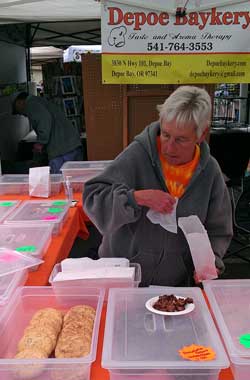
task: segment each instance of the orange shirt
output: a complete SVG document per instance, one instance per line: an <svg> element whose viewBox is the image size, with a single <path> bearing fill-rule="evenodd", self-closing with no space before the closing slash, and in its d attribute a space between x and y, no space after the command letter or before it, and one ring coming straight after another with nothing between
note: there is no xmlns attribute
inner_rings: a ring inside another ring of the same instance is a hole
<svg viewBox="0 0 250 380"><path fill-rule="evenodd" d="M175 197L180 198L184 193L186 188L189 183L196 168L199 162L200 156L200 148L197 144L196 147L194 157L191 161L185 164L176 166L168 164L167 160L164 157L161 152L161 146L160 135L157 138L157 148L162 168L164 178L165 182L170 194Z"/></svg>

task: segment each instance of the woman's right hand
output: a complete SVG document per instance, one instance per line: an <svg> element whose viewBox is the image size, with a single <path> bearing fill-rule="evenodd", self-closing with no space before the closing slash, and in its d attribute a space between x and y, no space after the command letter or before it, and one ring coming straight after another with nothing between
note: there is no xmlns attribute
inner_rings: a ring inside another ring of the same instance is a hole
<svg viewBox="0 0 250 380"><path fill-rule="evenodd" d="M174 205L176 201L176 199L168 193L161 190L136 190L138 191L134 191L134 196L136 201L138 205L143 206L145 206L155 211L162 213L171 213L173 210Z"/></svg>

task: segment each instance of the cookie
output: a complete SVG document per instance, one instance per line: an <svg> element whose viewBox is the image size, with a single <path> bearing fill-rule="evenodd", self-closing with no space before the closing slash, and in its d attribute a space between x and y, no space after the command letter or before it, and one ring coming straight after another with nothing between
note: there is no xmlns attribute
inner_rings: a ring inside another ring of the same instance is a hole
<svg viewBox="0 0 250 380"><path fill-rule="evenodd" d="M76 336L72 336L74 337L70 337L62 338L64 337L59 337L57 345L55 351L55 357L58 358L77 358L86 356L90 353L91 343L91 337L86 339Z"/></svg>
<svg viewBox="0 0 250 380"><path fill-rule="evenodd" d="M80 318L89 317L93 319L94 320L96 311L92 307L85 305L79 305L74 307L73 307L68 311L64 317L64 324L70 318Z"/></svg>
<svg viewBox="0 0 250 380"><path fill-rule="evenodd" d="M55 330L57 335L60 331L62 326L63 318L63 314L59 311L55 309L51 308L44 308L46 309L42 309L35 313L31 320L29 324L31 325L35 325L52 326Z"/></svg>
<svg viewBox="0 0 250 380"><path fill-rule="evenodd" d="M27 349L32 349L46 353L48 357L51 354L55 347L56 343L56 338L52 336L51 337L45 334L38 332L37 333L35 330L28 333L23 336L18 344L18 352L23 351Z"/></svg>
<svg viewBox="0 0 250 380"><path fill-rule="evenodd" d="M24 331L24 335L27 335L34 332L42 334L55 338L56 341L58 334L56 330L52 325L47 325L39 324L37 325L28 325L28 327L26 327Z"/></svg>
<svg viewBox="0 0 250 380"><path fill-rule="evenodd" d="M15 365L15 369L14 373L16 378L19 379L27 380L32 379L38 376L42 373L46 366L42 363L32 363L30 364L25 364L25 367L23 364L17 365ZM43 359L47 358L46 353L37 350L31 349L27 349L18 353L15 357L15 359Z"/></svg>

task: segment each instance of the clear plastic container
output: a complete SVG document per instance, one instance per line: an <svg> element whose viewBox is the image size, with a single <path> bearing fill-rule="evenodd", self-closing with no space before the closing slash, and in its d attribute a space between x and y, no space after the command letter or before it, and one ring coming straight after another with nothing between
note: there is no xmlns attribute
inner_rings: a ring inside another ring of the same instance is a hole
<svg viewBox="0 0 250 380"><path fill-rule="evenodd" d="M106 161L69 161L65 162L61 168L63 175L64 181L66 181L66 177L70 177L69 179L72 186L74 192L82 192L84 188L84 183L89 180L98 175L113 161L111 159Z"/></svg>
<svg viewBox="0 0 250 380"><path fill-rule="evenodd" d="M0 195L9 194L29 195L29 175L27 174L5 174L7 175L0 176ZM52 174L50 175L51 183L51 195L55 195L59 193L62 189L62 185L63 179L61 174Z"/></svg>
<svg viewBox="0 0 250 380"><path fill-rule="evenodd" d="M9 216L5 219L4 224L18 224L22 223L27 225L44 224L53 224L53 235L59 234L62 228L63 224L66 219L70 207L70 203L65 200L43 200L45 201L37 200L32 200L23 202L20 207Z"/></svg>
<svg viewBox="0 0 250 380"><path fill-rule="evenodd" d="M51 241L53 225L34 225L34 226L22 224L18 225L14 224L4 224L0 226L0 247L5 247L22 253L31 255L40 258L42 258L46 252Z"/></svg>
<svg viewBox="0 0 250 380"><path fill-rule="evenodd" d="M217 380L221 369L229 367L229 363L225 352L200 289L193 288L156 287L158 288L118 289L110 289L109 293L102 360L102 366L110 371L110 380L127 380L144 379L150 380L154 379L165 380ZM173 294L185 297L193 297L195 308L191 313L183 315L169 316L158 315L147 310L145 306L146 301L152 298L164 294ZM183 359L179 353L179 349L193 344L212 348L216 355L213 360L203 361L194 361Z"/></svg>
<svg viewBox="0 0 250 380"><path fill-rule="evenodd" d="M95 361L100 320L104 293L102 289L93 289L73 287L69 288L62 288L60 292L55 292L52 287L24 287L16 290L10 301L4 309L0 317L0 378L4 380L15 380L19 379L26 380L59 380L63 379L72 380L89 380L90 374L91 364ZM13 359L17 352L17 345L25 329L35 312L40 309L50 307L66 311L73 306L82 304L89 305L96 309L96 314L92 338L91 350L88 356L80 358L72 358L58 359L54 358L42 359ZM36 373L36 377L32 376L32 371ZM29 377L24 375L29 371Z"/></svg>
<svg viewBox="0 0 250 380"><path fill-rule="evenodd" d="M107 299L109 290L111 288L129 288L138 287L141 280L141 268L140 264L134 263L130 263L130 267L135 267L135 275L134 280L114 278L115 279L85 279L65 281L58 281L54 282L54 279L57 273L61 272L61 264L59 263L54 266L54 267L49 278L49 282L53 287L58 288L56 287L73 286L92 287L96 287L100 288L105 289L105 300Z"/></svg>
<svg viewBox="0 0 250 380"><path fill-rule="evenodd" d="M11 295L13 294L17 287L22 286L24 285L27 279L28 275L28 271L26 269L15 273L0 277L0 307L1 307L7 303L10 299Z"/></svg>
<svg viewBox="0 0 250 380"><path fill-rule="evenodd" d="M20 201L14 200L0 200L0 223L1 223L6 219L9 214L13 212L13 211L20 203Z"/></svg>
<svg viewBox="0 0 250 380"><path fill-rule="evenodd" d="M241 344L239 340L240 336L250 333L250 316L249 312L250 308L250 279L238 279L236 280L203 281L205 291L209 301L213 315L224 342L226 348L228 352L231 363L231 367L234 375L235 380L249 380L250 376L250 349Z"/></svg>
<svg viewBox="0 0 250 380"><path fill-rule="evenodd" d="M0 277L5 276L9 274L21 271L28 268L33 268L39 265L44 262L41 259L26 255L21 253L17 251L15 251L5 247L1 247L0 250Z"/></svg>

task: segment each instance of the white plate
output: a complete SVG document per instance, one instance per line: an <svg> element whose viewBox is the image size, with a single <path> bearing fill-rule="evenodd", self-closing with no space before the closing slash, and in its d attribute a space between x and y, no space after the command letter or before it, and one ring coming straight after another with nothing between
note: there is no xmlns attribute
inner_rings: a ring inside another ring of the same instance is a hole
<svg viewBox="0 0 250 380"><path fill-rule="evenodd" d="M145 304L146 307L149 311L160 315L173 316L183 315L189 313L193 311L195 307L194 303L186 304L185 306L185 310L173 312L166 312L155 309L153 306L158 300L159 299L159 295L148 300ZM175 295L176 298L188 298L186 297Z"/></svg>

